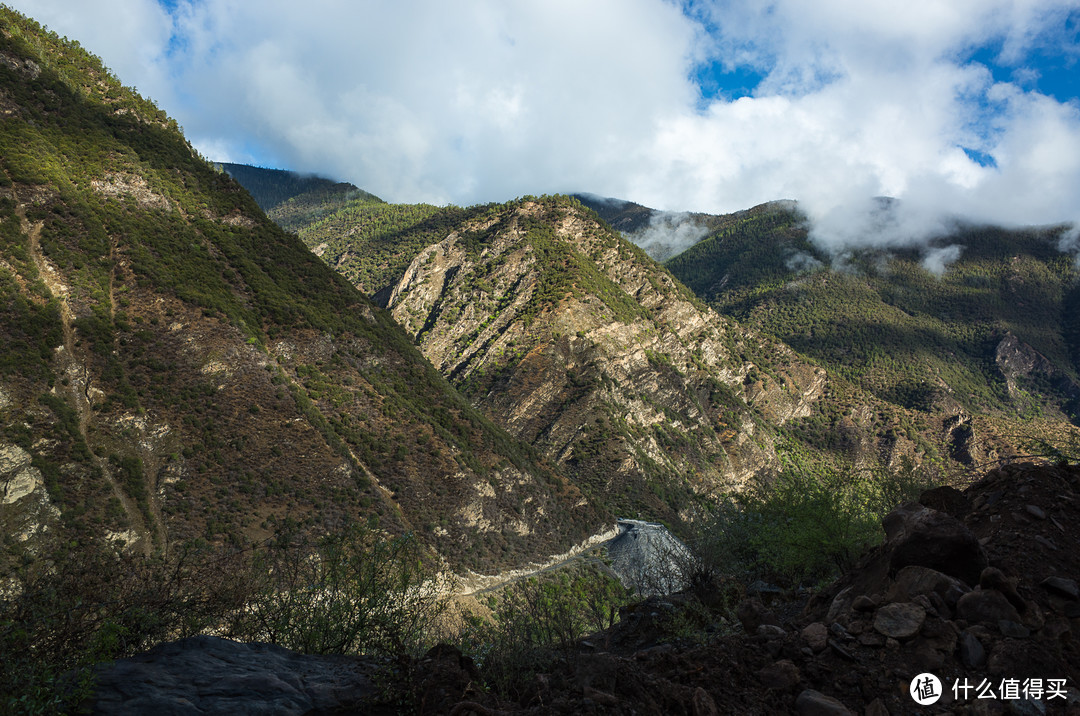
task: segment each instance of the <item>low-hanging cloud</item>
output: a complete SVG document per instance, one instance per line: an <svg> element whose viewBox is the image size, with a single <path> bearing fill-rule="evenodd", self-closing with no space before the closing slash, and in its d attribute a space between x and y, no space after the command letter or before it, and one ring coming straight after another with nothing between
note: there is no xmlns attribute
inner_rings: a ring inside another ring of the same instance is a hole
<svg viewBox="0 0 1080 716"><path fill-rule="evenodd" d="M346 179L391 201L472 203L581 188L667 210L727 213L779 198L796 198L812 222L812 236L822 247L924 245L958 219L1016 225L1070 222L1080 219L1080 104L1037 92L1025 56L1049 51L1076 58L1077 0L917 0L899 5L887 0L778 0L768 3L649 0L571 0L366 2L266 0L86 0L9 0L18 8L99 53L127 84L135 85L176 117L199 150L215 159L269 164ZM753 71L764 78L748 97L703 96L691 77L702 64ZM975 48L993 47L1000 66L1016 67L1011 80L970 59ZM889 218L877 214L873 197L895 197L901 208Z"/></svg>
<svg viewBox="0 0 1080 716"><path fill-rule="evenodd" d="M959 259L962 252L962 247L958 245L950 245L943 247L932 247L927 249L923 257L921 264L926 270L937 276L942 276L950 265Z"/></svg>
<svg viewBox="0 0 1080 716"><path fill-rule="evenodd" d="M709 232L708 227L698 218L689 213L656 211L651 216L648 224L637 231L624 233L625 237L643 249L653 258L660 262L678 254L702 240Z"/></svg>
<svg viewBox="0 0 1080 716"><path fill-rule="evenodd" d="M1073 254L1078 268L1080 268L1080 224L1074 224L1062 233L1058 243L1058 249L1064 253L1069 253Z"/></svg>
<svg viewBox="0 0 1080 716"><path fill-rule="evenodd" d="M825 265L820 260L806 252L800 251L796 251L787 258L784 265L790 270L799 273L816 271Z"/></svg>

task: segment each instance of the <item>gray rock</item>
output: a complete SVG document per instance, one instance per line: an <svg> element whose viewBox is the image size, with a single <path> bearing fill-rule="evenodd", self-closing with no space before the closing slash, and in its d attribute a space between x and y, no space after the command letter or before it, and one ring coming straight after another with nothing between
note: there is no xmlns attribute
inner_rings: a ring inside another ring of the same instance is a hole
<svg viewBox="0 0 1080 716"><path fill-rule="evenodd" d="M838 643L837 641L830 639L828 643L829 648L838 655L850 661L857 661L856 657L849 651Z"/></svg>
<svg viewBox="0 0 1080 716"><path fill-rule="evenodd" d="M695 691L692 702L692 707L694 716L719 716L719 711L714 700L708 692L703 688L699 686Z"/></svg>
<svg viewBox="0 0 1080 716"><path fill-rule="evenodd" d="M1058 551L1059 548L1053 540L1046 538L1041 535L1037 535L1032 539L1036 542L1043 546L1052 551Z"/></svg>
<svg viewBox="0 0 1080 716"><path fill-rule="evenodd" d="M793 662L787 659L783 659L758 671L758 677L766 688L772 690L787 690L792 689L799 683L801 676L799 669Z"/></svg>
<svg viewBox="0 0 1080 716"><path fill-rule="evenodd" d="M942 597L949 608L955 610L956 605L961 597L971 590L965 586L962 588L958 586L951 586Z"/></svg>
<svg viewBox="0 0 1080 716"><path fill-rule="evenodd" d="M886 602L911 601L915 596L936 593L944 597L952 592L961 595L971 590L960 580L928 567L917 565L911 565L903 568L895 576L886 597Z"/></svg>
<svg viewBox="0 0 1080 716"><path fill-rule="evenodd" d="M852 587L849 586L840 591L833 599L830 605L825 621L832 623L843 616L850 608L855 595L852 592Z"/></svg>
<svg viewBox="0 0 1080 716"><path fill-rule="evenodd" d="M1046 512L1036 505L1029 504L1025 506L1026 512L1037 519L1042 520L1046 518Z"/></svg>
<svg viewBox="0 0 1080 716"><path fill-rule="evenodd" d="M861 595L856 598L852 604L852 608L857 611L873 611L877 606L873 599L865 595Z"/></svg>
<svg viewBox="0 0 1080 716"><path fill-rule="evenodd" d="M778 620L773 612L766 607L759 598L753 597L742 602L737 609L736 615L747 633L754 633L760 625L767 624L778 625Z"/></svg>
<svg viewBox="0 0 1080 716"><path fill-rule="evenodd" d="M1052 576L1043 580L1040 584L1046 590L1064 597L1074 599L1080 599L1080 588L1075 580L1056 576Z"/></svg>
<svg viewBox="0 0 1080 716"><path fill-rule="evenodd" d="M818 653L822 651L826 648L828 639L828 629L820 622L814 622L803 629L801 633L802 638L813 652Z"/></svg>
<svg viewBox="0 0 1080 716"><path fill-rule="evenodd" d="M1023 613L1026 609L1026 605L1024 601L1017 591L1014 583L1006 577L1004 573L999 569L992 567L988 567L980 574L980 586L984 589L995 589L1003 594L1019 613Z"/></svg>
<svg viewBox="0 0 1080 716"><path fill-rule="evenodd" d="M215 713L251 716L322 713L340 710L362 710L378 692L368 676L372 665L358 657L303 655L271 644L246 644L208 636L196 636L158 646L142 654L97 667L95 690L90 706L92 713L113 716L134 716L150 713L160 716L202 715Z"/></svg>
<svg viewBox="0 0 1080 716"><path fill-rule="evenodd" d="M796 712L802 716L851 716L852 712L838 700L811 689L807 689L800 693L796 700Z"/></svg>
<svg viewBox="0 0 1080 716"><path fill-rule="evenodd" d="M829 627L828 631L835 637L845 639L851 639L852 637L844 625L838 622L833 622Z"/></svg>
<svg viewBox="0 0 1080 716"><path fill-rule="evenodd" d="M1020 623L1021 619L1015 608L1001 592L993 589L979 589L964 595L957 603L956 616L971 623L984 623L996 626L1002 619Z"/></svg>
<svg viewBox="0 0 1080 716"><path fill-rule="evenodd" d="M874 618L874 629L884 636L897 639L904 639L916 635L926 619L926 612L924 608L911 602L900 602L886 605L878 609Z"/></svg>
<svg viewBox="0 0 1080 716"><path fill-rule="evenodd" d="M1022 624L1008 620L999 620L999 629L1003 636L1015 638L1027 638L1030 634L1030 630Z"/></svg>
<svg viewBox="0 0 1080 716"><path fill-rule="evenodd" d="M968 630L964 630L959 639L958 651L961 662L967 669L975 669L980 668L986 664L986 652L980 640Z"/></svg>
<svg viewBox="0 0 1080 716"><path fill-rule="evenodd" d="M778 626L770 624L761 624L756 631L757 635L770 639L781 638L786 635L784 629Z"/></svg>
<svg viewBox="0 0 1080 716"><path fill-rule="evenodd" d="M954 623L937 619L928 619L920 630L918 639L919 643L944 654L952 654L956 647L960 632Z"/></svg>

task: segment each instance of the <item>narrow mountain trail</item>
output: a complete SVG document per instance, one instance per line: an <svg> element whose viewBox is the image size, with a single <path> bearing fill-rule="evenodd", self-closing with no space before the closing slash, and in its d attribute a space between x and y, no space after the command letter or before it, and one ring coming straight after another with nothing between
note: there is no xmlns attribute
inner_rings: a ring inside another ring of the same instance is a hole
<svg viewBox="0 0 1080 716"><path fill-rule="evenodd" d="M92 380L88 365L77 358L73 313L68 300L68 288L61 279L57 270L50 264L41 251L40 239L43 223L38 222L31 224L26 216L24 205L20 204L16 206L16 214L20 219L22 231L28 238L28 250L40 276L51 294L58 300L62 327L63 343L58 352L63 374L69 379L69 391L77 413L79 431L92 457L108 483L113 493L120 502L144 552L148 554L152 543L152 532L160 529L160 525L149 525L135 501L121 488L114 475L108 459L97 454L92 447L88 430L92 414ZM110 299L113 294L110 286Z"/></svg>
<svg viewBox="0 0 1080 716"><path fill-rule="evenodd" d="M484 575L470 571L464 575L459 575L460 582L455 596L468 596L497 590L519 581L566 566L570 563L589 557L593 550L602 546L618 537L620 533L618 526L613 526L595 533L566 552L551 556L543 562L534 562L523 567L504 571L494 575Z"/></svg>

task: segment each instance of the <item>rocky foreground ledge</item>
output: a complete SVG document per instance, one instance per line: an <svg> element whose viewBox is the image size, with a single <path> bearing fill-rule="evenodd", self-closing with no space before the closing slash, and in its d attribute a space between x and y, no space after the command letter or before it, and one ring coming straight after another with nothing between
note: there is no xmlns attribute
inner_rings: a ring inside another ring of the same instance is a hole
<svg viewBox="0 0 1080 716"><path fill-rule="evenodd" d="M856 567L800 609L793 598L753 596L738 607L743 634L675 638L668 627L682 614L699 613L693 594L651 599L625 612L619 625L582 643L579 653L549 673L536 674L533 687L512 703L485 691L477 668L452 647L436 647L423 659L396 668L402 683L386 684L375 662L358 658L303 656L269 645L246 645L208 637L189 638L101 668L92 708L96 714L310 714L393 713L401 708L425 714L613 713L618 714L865 714L875 716L924 713L1017 714L1080 713L1080 468L1025 465L998 468L966 490L935 488L885 518L886 543L866 554ZM909 691L915 676L930 673L940 681L940 697L933 705L919 706ZM720 625L704 624L703 635L724 633Z"/></svg>

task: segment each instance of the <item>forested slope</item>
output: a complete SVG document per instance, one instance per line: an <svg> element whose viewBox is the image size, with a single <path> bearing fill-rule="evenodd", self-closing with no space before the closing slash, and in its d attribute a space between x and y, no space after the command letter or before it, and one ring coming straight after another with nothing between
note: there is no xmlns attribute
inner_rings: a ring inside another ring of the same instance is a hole
<svg viewBox="0 0 1080 716"><path fill-rule="evenodd" d="M195 154L169 117L115 79L95 57L5 8L0 13L0 231L5 239L0 249L0 480L5 494L0 509L7 558L33 556L53 543L103 539L148 552L193 538L216 543L261 538L288 524L318 531L355 519L374 518L390 532L413 530L454 564L486 568L560 551L607 521L555 469L472 407L435 371L391 318L264 216L244 188ZM510 526L531 538L509 542ZM513 495L491 487L513 483Z"/></svg>

